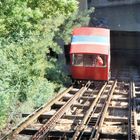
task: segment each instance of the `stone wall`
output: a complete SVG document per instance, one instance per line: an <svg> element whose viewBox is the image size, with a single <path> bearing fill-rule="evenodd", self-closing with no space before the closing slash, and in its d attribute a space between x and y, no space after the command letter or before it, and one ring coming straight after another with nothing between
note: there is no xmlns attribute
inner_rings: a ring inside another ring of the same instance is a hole
<svg viewBox="0 0 140 140"><path fill-rule="evenodd" d="M79 8L82 12L82 10L86 10L87 8L87 0L78 0L79 4Z"/></svg>
<svg viewBox="0 0 140 140"><path fill-rule="evenodd" d="M140 31L140 15L139 17L140 9L140 4L134 4L132 5L124 5L108 7L97 7L95 8L95 12L91 18L92 25L91 26L98 26L99 23L106 25L104 26L112 30L125 31ZM97 21L97 25L96 24Z"/></svg>
<svg viewBox="0 0 140 140"><path fill-rule="evenodd" d="M130 5L140 3L140 0L92 0L92 6L99 7L111 6L124 5L129 5L132 4Z"/></svg>

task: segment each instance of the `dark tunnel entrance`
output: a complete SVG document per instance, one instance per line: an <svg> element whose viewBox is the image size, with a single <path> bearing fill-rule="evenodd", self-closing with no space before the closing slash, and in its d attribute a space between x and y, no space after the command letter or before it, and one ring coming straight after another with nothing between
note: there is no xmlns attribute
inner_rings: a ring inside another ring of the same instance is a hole
<svg viewBox="0 0 140 140"><path fill-rule="evenodd" d="M112 67L116 67L118 68L120 66L139 66L140 64L140 32L136 32L120 31L111 31L110 40L111 38L111 63Z"/></svg>

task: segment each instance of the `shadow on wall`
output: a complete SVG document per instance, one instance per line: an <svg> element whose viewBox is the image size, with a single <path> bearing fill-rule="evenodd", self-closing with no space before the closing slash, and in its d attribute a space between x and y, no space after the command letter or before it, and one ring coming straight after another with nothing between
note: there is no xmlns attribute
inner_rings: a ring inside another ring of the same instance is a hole
<svg viewBox="0 0 140 140"><path fill-rule="evenodd" d="M126 52L120 51L113 51L112 49L111 54L111 64L113 67L120 66L140 66L140 61L139 63L140 57L140 49L139 51L137 50L128 50L130 51L126 50L124 51Z"/></svg>
<svg viewBox="0 0 140 140"><path fill-rule="evenodd" d="M66 63L68 66L70 63L70 45L72 44L67 44L69 45L64 45L64 51Z"/></svg>
<svg viewBox="0 0 140 140"><path fill-rule="evenodd" d="M97 17L96 18L95 13L91 13L90 18L91 16L89 24L90 27L96 27L109 28L109 24L107 19L103 17Z"/></svg>

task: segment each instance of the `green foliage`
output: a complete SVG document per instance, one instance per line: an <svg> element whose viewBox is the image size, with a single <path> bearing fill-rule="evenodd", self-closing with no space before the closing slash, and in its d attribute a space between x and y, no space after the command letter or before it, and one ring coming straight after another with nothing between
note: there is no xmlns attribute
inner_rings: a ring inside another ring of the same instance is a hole
<svg viewBox="0 0 140 140"><path fill-rule="evenodd" d="M10 101L9 103L10 100L9 99L9 95L7 96L6 94L0 93L0 128L3 128L5 124L6 120L7 122L7 116L8 118L7 113L9 110Z"/></svg>
<svg viewBox="0 0 140 140"><path fill-rule="evenodd" d="M53 95L54 93L55 85L53 83L49 82L45 79L40 79L40 82L39 83L37 82L36 81L37 87L35 91L36 91L36 94L31 94L34 96L31 96L32 100L33 100L36 107L39 107L45 103L55 95Z"/></svg>
<svg viewBox="0 0 140 140"><path fill-rule="evenodd" d="M94 13L94 8L89 9L91 10L86 10L82 12L79 11L75 12L68 17L63 23L60 27L56 37L59 39L64 40L65 44L66 44L70 43L71 39L72 30L77 27L85 26L89 26L88 25L90 19L90 15L93 11Z"/></svg>
<svg viewBox="0 0 140 140"><path fill-rule="evenodd" d="M17 41L17 39L19 39L27 37L30 35L31 35L32 31L36 31L39 27L40 21L43 16L43 15L39 8L31 9L31 8L27 6L27 1L17 0L19 1L13 0L6 0L2 2L1 1L0 9L1 21L0 19L1 23L0 27L1 26L2 26L1 31L1 36L7 37L11 37Z"/></svg>
<svg viewBox="0 0 140 140"><path fill-rule="evenodd" d="M1 89L0 90L1 94L5 96L10 100L8 105L4 106L6 109L9 108L9 110L8 111L3 111L6 113L5 116L9 115L7 113L13 109L8 107L10 107L10 106L15 107L18 102L18 101L23 102L28 99L28 97L30 93L35 88L39 88L36 83L37 81L40 82L40 77L44 77L46 65L47 63L45 60L45 54L44 56L42 52L43 50L42 45L38 46L40 45L35 46L29 45L23 46L12 44L11 45L4 48L0 50L0 78L0 85ZM4 103L0 104L0 108L3 108L3 104ZM46 51L47 53L47 48Z"/></svg>
<svg viewBox="0 0 140 140"><path fill-rule="evenodd" d="M34 108L38 107L50 99L53 95L53 93L58 92L64 82L68 79L62 71L60 63L54 58L50 57L50 50L57 54L62 53L62 50L58 44L58 40L62 40L66 39L66 41L70 40L70 34L73 27L82 25L89 20L88 15L87 14L77 17L78 6L76 0L23 0L1 0L0 3L0 128L2 128L9 119L12 120L17 113L20 112L30 110L31 112ZM82 16L87 17L87 18L83 20ZM25 107L29 104L28 108Z"/></svg>
<svg viewBox="0 0 140 140"><path fill-rule="evenodd" d="M0 50L0 88L1 86L0 90L1 96L7 96L3 98L5 99L3 100L7 102L6 106L2 101L0 104L1 112L5 112L5 114L0 113L2 116L6 116L8 115L7 113L13 109L12 107L16 108L16 104L18 101L23 102L28 99L28 94L33 91L30 90L35 88L35 82L38 81L39 78L44 76L44 70L46 66L45 56L43 56L40 50L42 49L36 46L19 46L11 44L11 46L6 47ZM10 107L11 105L11 109Z"/></svg>
<svg viewBox="0 0 140 140"><path fill-rule="evenodd" d="M46 71L46 77L48 80L58 84L58 87L57 86L58 89L61 88L59 85L61 85L65 83L66 84L68 84L70 81L69 77L65 75L67 74L64 72L64 66L63 62L59 63L57 62L59 61L51 60L50 59L50 64L47 66ZM57 90L56 91L57 93Z"/></svg>
<svg viewBox="0 0 140 140"><path fill-rule="evenodd" d="M53 16L56 17L61 15L68 16L70 15L77 10L77 4L78 4L76 0L52 0L54 1L50 0L44 0L36 1L38 0L32 1L32 0L28 3L32 6L32 5L36 6L40 6L39 7L45 16L45 17L49 18Z"/></svg>
<svg viewBox="0 0 140 140"><path fill-rule="evenodd" d="M0 36L3 37L7 37L5 36L12 38L12 40L17 41L27 38L32 35L40 35L43 30L43 34L46 33L51 30L52 34L60 24L61 25L65 19L71 15L72 13L76 11L77 7L77 2L74 0L47 0L42 0L38 1L34 0L3 0L5 1L1 1L0 6ZM48 24L50 27L50 24L53 28L48 27ZM55 18L55 23L54 21Z"/></svg>

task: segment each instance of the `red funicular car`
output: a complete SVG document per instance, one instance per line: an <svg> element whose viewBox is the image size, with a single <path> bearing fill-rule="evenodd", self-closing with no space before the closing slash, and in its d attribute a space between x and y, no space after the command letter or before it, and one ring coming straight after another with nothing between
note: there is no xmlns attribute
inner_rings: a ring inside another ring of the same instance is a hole
<svg viewBox="0 0 140 140"><path fill-rule="evenodd" d="M106 81L109 80L110 74L110 31L109 29L99 28L83 27L78 28L74 29L72 37L71 48L70 47L71 69L71 75L74 80L102 80Z"/></svg>

